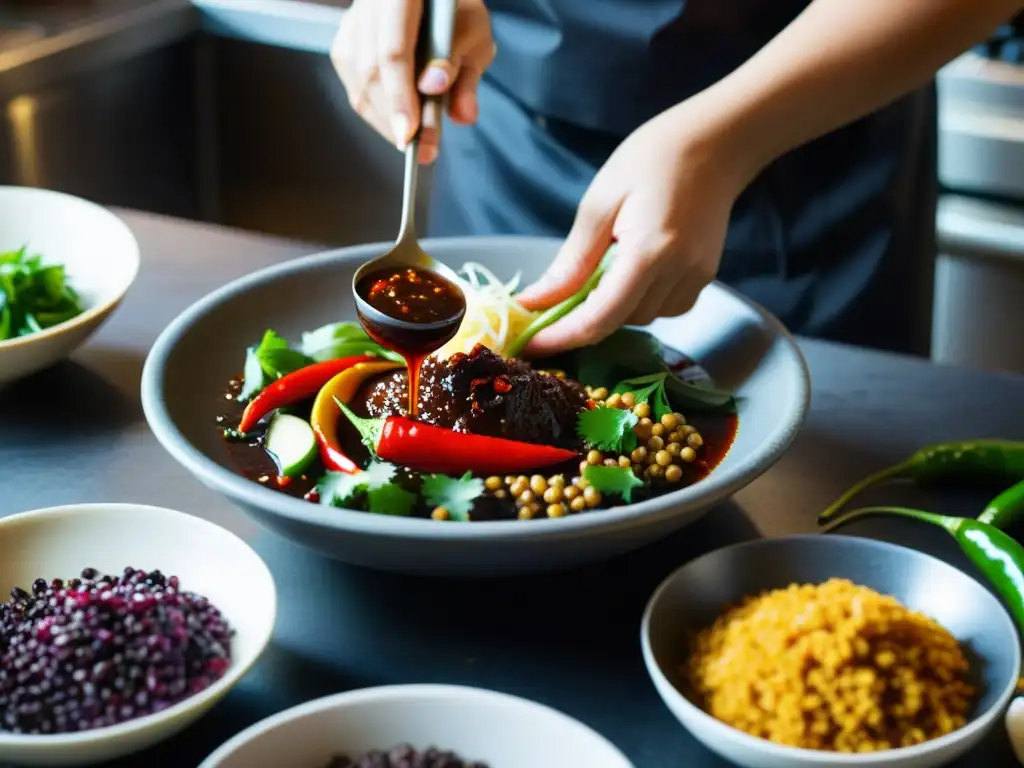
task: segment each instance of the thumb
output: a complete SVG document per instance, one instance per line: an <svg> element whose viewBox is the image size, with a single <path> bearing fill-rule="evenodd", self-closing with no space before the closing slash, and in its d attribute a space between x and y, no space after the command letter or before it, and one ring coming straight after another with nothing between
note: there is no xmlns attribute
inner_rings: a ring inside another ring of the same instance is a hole
<svg viewBox="0 0 1024 768"><path fill-rule="evenodd" d="M584 202L580 207L569 235L554 260L541 278L522 291L516 298L523 307L529 310L539 310L555 305L569 297L579 290L596 268L612 243L614 212L595 208Z"/></svg>

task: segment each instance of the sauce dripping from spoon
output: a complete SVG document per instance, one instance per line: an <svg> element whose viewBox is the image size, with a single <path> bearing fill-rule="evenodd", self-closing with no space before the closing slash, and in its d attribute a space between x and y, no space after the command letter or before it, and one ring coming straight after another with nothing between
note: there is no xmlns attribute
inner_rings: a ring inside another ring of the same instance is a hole
<svg viewBox="0 0 1024 768"><path fill-rule="evenodd" d="M369 272L359 280L355 287L357 295L371 308L384 317L375 317L360 309L358 313L361 324L369 336L380 345L401 355L407 363L409 384L409 416L415 416L418 410L420 369L424 360L455 336L466 311L466 297L456 284L436 271L408 266L394 266Z"/></svg>

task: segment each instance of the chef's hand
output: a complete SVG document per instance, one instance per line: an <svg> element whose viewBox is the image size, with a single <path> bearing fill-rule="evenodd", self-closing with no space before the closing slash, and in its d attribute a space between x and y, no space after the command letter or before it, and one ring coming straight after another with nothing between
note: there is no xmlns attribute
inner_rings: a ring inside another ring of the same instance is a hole
<svg viewBox="0 0 1024 768"><path fill-rule="evenodd" d="M665 112L640 127L620 145L597 174L582 199L574 224L563 246L544 276L517 297L527 308L538 310L551 306L574 294L592 273L614 240L617 244L617 255L596 289L578 308L534 337L525 354L539 356L595 343L625 324L645 325L660 317L681 315L691 309L702 289L716 276L733 202L752 177L730 145L728 129L711 123L704 108L691 99Z"/></svg>
<svg viewBox="0 0 1024 768"><path fill-rule="evenodd" d="M420 122L420 100L417 90L426 95L450 94L448 113L453 122L471 124L478 118L477 87L483 73L493 60L495 52L488 13L482 0L459 0L451 60L432 61L416 81L415 60L416 41L423 10L423 0L356 0L350 9L345 12L331 51L331 59L346 89L351 106L381 135L402 150L414 134ZM437 157L437 130L425 127L420 149L420 162L431 163Z"/></svg>

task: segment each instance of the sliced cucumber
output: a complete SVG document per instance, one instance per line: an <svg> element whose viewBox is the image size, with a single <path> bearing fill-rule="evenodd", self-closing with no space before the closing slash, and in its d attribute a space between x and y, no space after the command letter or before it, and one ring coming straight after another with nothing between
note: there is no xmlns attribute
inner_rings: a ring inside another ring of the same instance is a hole
<svg viewBox="0 0 1024 768"><path fill-rule="evenodd" d="M267 431L264 444L265 449L272 455L278 466L282 476L291 477L301 474L317 455L318 449L313 429L307 421L296 416L279 412L273 416Z"/></svg>

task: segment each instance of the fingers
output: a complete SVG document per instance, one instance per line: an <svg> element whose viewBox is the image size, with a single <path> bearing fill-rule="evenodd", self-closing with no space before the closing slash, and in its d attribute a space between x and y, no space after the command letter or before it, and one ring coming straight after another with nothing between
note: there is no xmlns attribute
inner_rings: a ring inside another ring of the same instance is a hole
<svg viewBox="0 0 1024 768"><path fill-rule="evenodd" d="M531 342L526 351L527 356L544 356L568 349L597 343L622 326L645 298L653 278L653 272L646 268L646 259L636 257L628 251L624 251L620 242L620 252L597 287L579 307L564 318L538 333Z"/></svg>
<svg viewBox="0 0 1024 768"><path fill-rule="evenodd" d="M381 88L380 105L390 124L393 140L400 149L404 148L414 133L420 121L419 97L416 92L414 65L416 44L422 13L422 3L403 0L374 0L381 8L377 28L376 49L377 55L375 63L379 74Z"/></svg>
<svg viewBox="0 0 1024 768"><path fill-rule="evenodd" d="M475 65L468 65L463 67L453 88L449 105L449 115L454 122L464 125L470 125L476 122L479 112L477 92L482 73Z"/></svg>
<svg viewBox="0 0 1024 768"><path fill-rule="evenodd" d="M580 289L597 266L612 243L612 228L618 208L612 208L590 197L592 193L588 191L580 205L572 228L565 242L553 262L542 277L523 291L516 299L527 309L535 310L550 307L564 300Z"/></svg>

